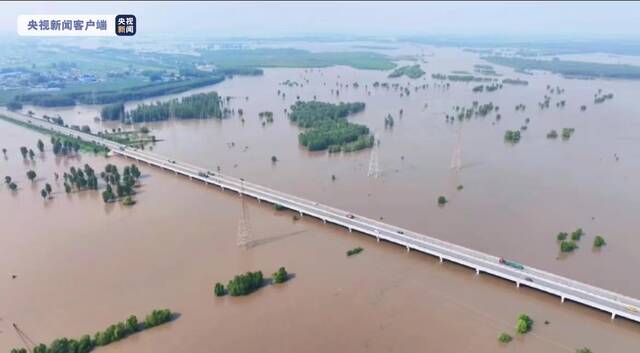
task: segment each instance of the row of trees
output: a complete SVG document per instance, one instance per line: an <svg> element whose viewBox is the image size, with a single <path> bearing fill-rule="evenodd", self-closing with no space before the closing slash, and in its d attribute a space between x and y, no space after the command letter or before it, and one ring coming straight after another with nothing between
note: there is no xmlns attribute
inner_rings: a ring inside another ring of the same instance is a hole
<svg viewBox="0 0 640 353"><path fill-rule="evenodd" d="M127 123L134 123L166 120L173 117L180 119L204 119L213 117L222 119L221 102L220 98L216 92L211 92L192 95L181 99L175 99L165 102L158 102L150 104L141 104L129 112L125 112L123 103L119 103L112 105L105 106L100 113L103 120L118 120Z"/></svg>
<svg viewBox="0 0 640 353"><path fill-rule="evenodd" d="M9 188L12 191L17 191L17 184L13 181L11 176L5 176L5 180L4 178L5 183Z"/></svg>
<svg viewBox="0 0 640 353"><path fill-rule="evenodd" d="M54 92L36 92L21 94L14 97L15 102L47 107L68 106L73 106L77 102L85 104L107 104L118 103L133 100L137 100L164 95L184 92L191 89L219 83L226 78L222 75L211 75L207 77L174 81L159 83L152 83L144 85L117 89L108 89L101 91Z"/></svg>
<svg viewBox="0 0 640 353"><path fill-rule="evenodd" d="M172 320L173 316L169 309L154 310L146 316L144 322L140 323L135 315L131 315L127 320L109 326L106 330L97 332L93 337L86 335L77 340L76 339L60 338L55 340L48 346L41 343L33 348L33 353L87 353L92 351L95 347L104 346L122 339L137 332L157 326L168 322ZM23 348L13 348L10 353L25 353L28 351Z"/></svg>
<svg viewBox="0 0 640 353"><path fill-rule="evenodd" d="M263 274L260 270L255 272L248 272L244 274L236 275L233 279L228 282L226 289L224 285L219 282L214 285L214 294L217 296L223 296L227 293L232 296L240 296L249 294L263 286L264 282ZM283 283L289 279L289 275L285 268L286 267L280 267L272 276L272 282L276 284Z"/></svg>
<svg viewBox="0 0 640 353"><path fill-rule="evenodd" d="M410 66L406 66L400 67L394 70L388 77L391 78L395 78L400 77L404 75L412 79L416 79L419 78L425 74L425 73L421 68L419 64L417 64Z"/></svg>

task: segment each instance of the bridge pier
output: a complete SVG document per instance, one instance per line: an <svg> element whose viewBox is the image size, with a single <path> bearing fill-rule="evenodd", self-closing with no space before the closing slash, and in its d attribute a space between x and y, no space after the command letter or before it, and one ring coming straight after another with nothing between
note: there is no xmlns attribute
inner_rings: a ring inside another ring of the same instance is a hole
<svg viewBox="0 0 640 353"><path fill-rule="evenodd" d="M326 225L326 219L323 218L322 220L324 224L325 223Z"/></svg>
<svg viewBox="0 0 640 353"><path fill-rule="evenodd" d="M442 263L443 261L443 259L440 255L439 260L439 262Z"/></svg>
<svg viewBox="0 0 640 353"><path fill-rule="evenodd" d="M380 238L377 236L376 235L377 242L380 242Z"/></svg>
<svg viewBox="0 0 640 353"><path fill-rule="evenodd" d="M561 303L564 303L565 299L565 297L563 296L561 296Z"/></svg>
<svg viewBox="0 0 640 353"><path fill-rule="evenodd" d="M406 251L409 252L410 252L410 247L406 246Z"/></svg>
<svg viewBox="0 0 640 353"><path fill-rule="evenodd" d="M352 229L350 227L348 228L349 232L352 232Z"/></svg>
<svg viewBox="0 0 640 353"><path fill-rule="evenodd" d="M517 289L518 288L520 287L520 282L516 282Z"/></svg>
<svg viewBox="0 0 640 353"><path fill-rule="evenodd" d="M616 315L613 311L611 314L611 320L614 320L616 316Z"/></svg>
<svg viewBox="0 0 640 353"><path fill-rule="evenodd" d="M479 275L480 274L480 270L478 268L474 269L476 270L476 275Z"/></svg>

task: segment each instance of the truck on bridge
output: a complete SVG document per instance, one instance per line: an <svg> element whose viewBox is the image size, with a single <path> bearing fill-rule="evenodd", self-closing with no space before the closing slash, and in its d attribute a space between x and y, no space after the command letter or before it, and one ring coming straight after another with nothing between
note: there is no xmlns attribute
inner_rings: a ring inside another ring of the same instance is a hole
<svg viewBox="0 0 640 353"><path fill-rule="evenodd" d="M512 267L520 270L524 270L524 266L522 264L512 261L505 259L501 257L498 262L504 265Z"/></svg>

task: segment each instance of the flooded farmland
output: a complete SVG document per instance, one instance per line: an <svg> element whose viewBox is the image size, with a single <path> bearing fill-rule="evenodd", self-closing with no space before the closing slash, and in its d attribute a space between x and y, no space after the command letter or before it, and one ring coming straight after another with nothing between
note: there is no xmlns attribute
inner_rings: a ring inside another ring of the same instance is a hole
<svg viewBox="0 0 640 353"><path fill-rule="evenodd" d="M0 189L0 211L3 216L0 268L6 269L0 284L0 351L22 344L12 331L13 321L35 342L90 333L133 313L141 315L155 307L171 307L180 317L172 323L99 350L117 352L210 351L214 349L237 352L414 351L453 352L478 351L570 352L585 344L602 353L615 342L616 352L636 352L640 339L636 325L622 320L611 321L607 315L483 275L412 252L306 218L294 221L292 215L248 200L252 248L240 249L235 241L242 200L238 196L142 165L142 187L135 206L105 205L97 192L66 193L54 184L54 198L44 202L38 193L45 179L51 181L53 172L88 163L100 170L107 163L123 165L129 161L82 155L81 160L56 159L51 153L36 157L34 166L25 165L17 149L29 140L31 145L44 136L1 121L2 143L10 156L2 162L2 174L19 178L18 193ZM473 248L636 297L640 296L640 283L630 280L640 262L634 251L640 244L635 229L638 200L640 163L638 106L635 102L640 82L619 80L573 80L546 73L522 74L494 65L499 77L528 80L528 86L506 86L495 92L473 93L476 84L433 80L430 74L473 71L476 64L485 64L476 54L450 48L414 47L401 50L403 55L418 55L427 75L419 79L387 78L388 72L336 67L317 69L266 69L262 77L235 77L216 85L162 98L167 99L213 90L230 99L229 108L243 110L244 124L237 114L223 120L172 121L146 124L161 141L153 146L154 152L234 176ZM366 110L350 118L376 132L379 178L368 177L371 150L342 154L304 151L298 144L299 128L288 122L285 110L298 100L366 102ZM269 286L246 298L214 298L212 286L247 270L263 270L267 275L284 265L296 276L282 286ZM94 121L101 107L79 106L67 109L26 108L38 114L61 115L68 123L90 125L93 130L110 129L121 125ZM531 335L516 338L517 344L503 348L496 340L497 333L513 328L517 315L525 311L537 321ZM498 105L500 121L495 113L449 124L444 118L458 106L470 107L474 101ZM555 234L583 227L587 235L576 253L560 256ZM569 141L546 139L549 130L576 129ZM504 132L527 125L518 144L504 143ZM597 252L590 246L596 234L606 235L608 246ZM599 105L592 102L598 88L615 97ZM393 88L373 87L375 81L409 87L408 96ZM275 122L263 126L257 114L272 110ZM450 168L456 145L461 149L461 169ZM347 259L344 251L359 245L366 249L361 255ZM24 177L27 169L38 171L35 187ZM537 106L549 94L552 106L541 111ZM394 127L385 129L384 116L394 115ZM435 200L443 194L450 202L441 208ZM546 86L563 88L564 94L550 94ZM288 80L300 83L292 87L280 84ZM526 111L515 111L517 104L526 104Z"/></svg>

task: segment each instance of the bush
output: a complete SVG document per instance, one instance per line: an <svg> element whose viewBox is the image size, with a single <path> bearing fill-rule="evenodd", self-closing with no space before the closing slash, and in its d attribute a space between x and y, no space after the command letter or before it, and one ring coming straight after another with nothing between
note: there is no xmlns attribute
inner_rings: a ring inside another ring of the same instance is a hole
<svg viewBox="0 0 640 353"><path fill-rule="evenodd" d="M361 247L358 247L351 249L346 252L347 256L352 256L361 253L364 249Z"/></svg>
<svg viewBox="0 0 640 353"><path fill-rule="evenodd" d="M123 201L123 205L128 206L134 205L137 202L130 196L126 196L124 200ZM103 198L104 200L104 195Z"/></svg>
<svg viewBox="0 0 640 353"><path fill-rule="evenodd" d="M565 240L561 242L560 247L561 252L571 252L578 248L577 244L576 242L572 240L570 241Z"/></svg>
<svg viewBox="0 0 640 353"><path fill-rule="evenodd" d="M150 314L145 317L144 324L144 328L149 328L157 326L170 321L172 317L170 309L155 309Z"/></svg>
<svg viewBox="0 0 640 353"><path fill-rule="evenodd" d="M504 137L505 141L516 143L519 142L519 141L521 137L520 131L516 130L507 130Z"/></svg>
<svg viewBox="0 0 640 353"><path fill-rule="evenodd" d="M288 209L286 207L279 204L274 204L274 209L277 211L283 211Z"/></svg>
<svg viewBox="0 0 640 353"><path fill-rule="evenodd" d="M590 349L585 347L586 348L581 348L576 350L576 353L592 353L592 351Z"/></svg>
<svg viewBox="0 0 640 353"><path fill-rule="evenodd" d="M579 241L584 234L585 234L581 227L576 230L577 231L572 232L571 237L571 239L575 241Z"/></svg>
<svg viewBox="0 0 640 353"><path fill-rule="evenodd" d="M568 233L564 232L560 232L559 234L558 232L557 239L559 241L563 241L567 239L568 235Z"/></svg>
<svg viewBox="0 0 640 353"><path fill-rule="evenodd" d="M529 316L525 314L521 314L518 318L516 326L516 331L521 334L525 334L531 330L533 325L533 321Z"/></svg>
<svg viewBox="0 0 640 353"><path fill-rule="evenodd" d="M498 341L502 343L509 343L511 340L512 342L512 336L505 332L502 332L498 337Z"/></svg>
<svg viewBox="0 0 640 353"><path fill-rule="evenodd" d="M445 205L448 201L445 196L439 196L437 201L439 206L440 204L441 206Z"/></svg>
<svg viewBox="0 0 640 353"><path fill-rule="evenodd" d="M255 272L247 272L246 274L240 275L235 276L234 279L229 281L227 288L228 293L232 296L239 296L246 295L251 293L262 286L263 282L263 275L261 271Z"/></svg>
<svg viewBox="0 0 640 353"><path fill-rule="evenodd" d="M601 247L607 244L605 240L602 236L598 235L597 235L594 240L594 247L600 248Z"/></svg>
<svg viewBox="0 0 640 353"><path fill-rule="evenodd" d="M225 295L226 294L225 290L224 285L219 282L215 284L214 288L214 292L216 296L220 297Z"/></svg>
<svg viewBox="0 0 640 353"><path fill-rule="evenodd" d="M282 283L288 280L288 274L285 268L286 267L280 267L273 275L273 282L276 283Z"/></svg>

